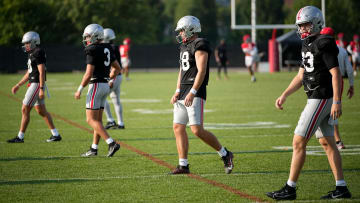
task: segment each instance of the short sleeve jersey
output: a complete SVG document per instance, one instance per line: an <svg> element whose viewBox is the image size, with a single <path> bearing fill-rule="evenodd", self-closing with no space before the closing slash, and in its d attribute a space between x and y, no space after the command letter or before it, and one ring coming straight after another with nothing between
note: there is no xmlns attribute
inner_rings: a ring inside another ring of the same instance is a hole
<svg viewBox="0 0 360 203"><path fill-rule="evenodd" d="M39 83L39 75L38 65L42 64L46 65L46 55L44 49L41 48L41 47L37 47L28 53L28 59L27 66L28 64L29 82L32 83ZM45 71L45 81L46 79L46 69Z"/></svg>
<svg viewBox="0 0 360 203"><path fill-rule="evenodd" d="M211 53L211 49L209 43L206 39L202 38L198 38L188 43L180 44L180 60L179 60L181 72L181 82L180 95L179 100L185 99L185 98L194 83L196 75L197 75L198 71L196 64L195 57L195 51L204 51L208 53L208 58L206 66L206 74L202 84L201 85L196 94L195 97L200 97L206 100L206 87L208 83L209 77L209 62Z"/></svg>
<svg viewBox="0 0 360 203"><path fill-rule="evenodd" d="M127 45L123 44L125 45L120 45L119 49L121 58L128 58L129 56L129 52L130 48L129 45Z"/></svg>
<svg viewBox="0 0 360 203"><path fill-rule="evenodd" d="M225 61L227 60L227 55L226 46L225 44L221 45L221 44L216 48L218 51L218 55L220 59L220 60Z"/></svg>
<svg viewBox="0 0 360 203"><path fill-rule="evenodd" d="M114 52L110 44L93 44L88 46L87 46L84 51L85 51L86 59L86 64L90 64L95 66L95 69L92 76L90 83L101 82L107 82L107 81L109 77L111 64L115 59L116 61L115 57Z"/></svg>
<svg viewBox="0 0 360 203"><path fill-rule="evenodd" d="M332 36L326 35L315 35L304 40L302 46L301 55L302 53L302 61L301 68L305 69L303 77L303 81L304 89L309 99L327 99L333 97L332 76L329 70L335 67L338 67L338 61L337 57L338 53L338 49L335 40Z"/></svg>

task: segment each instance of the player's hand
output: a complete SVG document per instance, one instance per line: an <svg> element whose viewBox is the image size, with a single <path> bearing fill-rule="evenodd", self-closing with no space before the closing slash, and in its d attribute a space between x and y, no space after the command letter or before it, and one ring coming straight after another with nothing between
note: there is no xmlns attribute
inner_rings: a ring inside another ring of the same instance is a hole
<svg viewBox="0 0 360 203"><path fill-rule="evenodd" d="M186 107L190 107L192 105L195 95L193 93L189 92L186 97L184 101Z"/></svg>
<svg viewBox="0 0 360 203"><path fill-rule="evenodd" d="M281 96L278 98L277 99L275 103L275 107L281 110L283 110L282 104L283 106L284 102L285 104L286 98L285 96Z"/></svg>
<svg viewBox="0 0 360 203"><path fill-rule="evenodd" d="M81 93L78 91L76 91L74 95L75 99L79 100L80 98Z"/></svg>
<svg viewBox="0 0 360 203"><path fill-rule="evenodd" d="M330 114L331 116L334 120L339 118L342 114L342 108L341 104L332 104L331 110L331 114Z"/></svg>
<svg viewBox="0 0 360 203"><path fill-rule="evenodd" d="M39 99L44 99L44 90L42 89L40 89L39 94Z"/></svg>
<svg viewBox="0 0 360 203"><path fill-rule="evenodd" d="M348 91L347 94L348 98L351 99L354 94L354 87L352 86L350 86Z"/></svg>
<svg viewBox="0 0 360 203"><path fill-rule="evenodd" d="M108 83L110 88L114 87L113 86L113 81L109 81L109 83Z"/></svg>
<svg viewBox="0 0 360 203"><path fill-rule="evenodd" d="M181 93L176 92L172 97L170 101L171 105L172 104L176 103L180 94Z"/></svg>
<svg viewBox="0 0 360 203"><path fill-rule="evenodd" d="M20 86L17 84L12 88L12 93L15 94L16 94L16 93L19 89Z"/></svg>

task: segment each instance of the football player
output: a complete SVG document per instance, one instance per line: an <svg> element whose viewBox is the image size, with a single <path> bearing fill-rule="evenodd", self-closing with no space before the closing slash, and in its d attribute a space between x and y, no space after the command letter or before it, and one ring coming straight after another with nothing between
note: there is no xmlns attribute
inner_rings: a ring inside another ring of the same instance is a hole
<svg viewBox="0 0 360 203"><path fill-rule="evenodd" d="M102 117L106 98L110 92L110 85L114 85L112 82L120 72L120 66L114 55L112 47L108 44L102 44L101 42L104 36L104 32L102 26L95 24L90 24L85 29L83 33L83 42L85 47L86 63L86 71L82 79L80 86L74 95L75 99L79 99L83 88L89 84L86 100L86 115L88 124L94 129L93 139L93 143L88 151L81 155L86 157L91 156L95 156L97 155L99 139L102 137L108 145L108 157L113 156L115 152L120 149L120 145L113 140L108 134L105 129L102 122Z"/></svg>
<svg viewBox="0 0 360 203"><path fill-rule="evenodd" d="M227 79L228 79L227 70L227 65L229 62L227 58L227 53L225 41L223 38L221 41L220 39L220 44L216 47L215 52L215 57L218 67L217 75L217 79L218 79L222 78L220 77L221 73L221 69L224 68L224 78Z"/></svg>
<svg viewBox="0 0 360 203"><path fill-rule="evenodd" d="M105 101L105 113L107 117L107 123L105 127L105 129L125 129L123 119L123 112L122 105L120 99L120 88L122 80L122 76L120 72L112 82L113 86L110 90L110 98L111 98L114 105L115 111L118 120L117 124L111 113L110 106L106 99ZM113 41L116 37L114 32L111 28L108 28L104 29L104 38L103 43L105 43L109 44L112 48L114 52L116 60L120 63L120 55L119 50L116 45L114 45Z"/></svg>
<svg viewBox="0 0 360 203"><path fill-rule="evenodd" d="M251 76L251 80L252 82L256 82L256 77L255 79L254 71L257 71L257 65L258 55L258 51L256 46L255 43L251 42L250 34L249 36L248 34L243 36L243 42L241 46L243 51L245 55L245 64Z"/></svg>
<svg viewBox="0 0 360 203"><path fill-rule="evenodd" d="M28 60L27 62L28 70L21 80L12 88L12 93L15 94L19 90L20 86L24 85L29 80L28 87L26 92L22 107L22 118L20 128L18 135L14 138L7 141L9 143L24 143L24 136L25 132L30 120L30 112L33 106L37 112L44 120L48 126L51 131L51 137L46 142L57 142L62 139L55 126L52 119L51 115L47 111L45 105L45 98L46 80L46 55L44 49L40 47L40 37L38 33L33 31L29 31L23 35L22 42L24 51L28 54Z"/></svg>
<svg viewBox="0 0 360 203"><path fill-rule="evenodd" d="M186 131L186 125L189 123L192 133L208 145L215 149L221 157L224 163L225 172L228 174L233 170L233 153L229 151L221 145L215 136L210 132L204 129L203 125L204 111L204 106L206 98L206 88L209 78L209 62L211 51L209 43L206 39L197 37L201 31L201 27L199 19L193 16L183 16L178 22L175 31L178 32L177 40L180 44L180 70L178 76L176 90L170 101L174 108L173 130L175 135L179 159L179 165L169 174L186 174L190 173L188 161L188 137Z"/></svg>
<svg viewBox="0 0 360 203"><path fill-rule="evenodd" d="M349 82L349 88L347 92L347 95L349 99L351 99L354 93L354 83L353 70L350 61L349 61L347 52L344 48L339 45L341 44L337 44L339 51L338 57L339 67L340 72L342 76L344 79L347 75ZM334 120L334 133L336 144L339 150L344 149L345 149L345 147L342 141L341 141L338 124L338 120ZM320 34L323 34L332 36L334 35L334 31L331 27L326 27L321 30ZM341 82L341 94L342 96L343 88L343 84L344 82L342 78Z"/></svg>
<svg viewBox="0 0 360 203"><path fill-rule="evenodd" d="M346 48L347 44L346 40L345 42L344 39L344 33L341 32L337 34L338 39L336 40L336 44L341 47L344 48Z"/></svg>
<svg viewBox="0 0 360 203"><path fill-rule="evenodd" d="M332 36L324 35L319 35L324 23L322 13L319 9L313 6L306 6L298 11L296 18L296 25L298 28L298 34L303 41L301 50L302 58L302 64L297 74L287 88L275 102L276 109L282 109L287 97L299 89L303 85L308 98L307 103L301 115L297 126L294 132L293 143L293 151L291 164L289 178L284 187L277 191L268 192L267 196L276 200L292 200L296 199L296 184L306 157L306 146L311 136L315 133L326 154L336 182L336 189L321 197L321 199L330 199L351 198L351 194L348 189L343 174L341 157L335 142L334 135L334 128L331 124L334 120L340 117L342 113L340 89L341 83L341 75L338 66L338 49L336 45L335 40Z"/></svg>
<svg viewBox="0 0 360 203"><path fill-rule="evenodd" d="M357 67L360 63L360 46L359 37L356 33L353 37L353 42L352 40L348 46L347 45L347 50L352 56L353 67L354 75L355 77L357 74Z"/></svg>
<svg viewBox="0 0 360 203"><path fill-rule="evenodd" d="M123 45L120 45L119 49L121 58L121 62L123 69L124 67L123 72L125 75L126 80L128 81L130 80L129 75L129 68L131 64L131 62L129 56L130 46L131 42L130 38L125 38L123 41Z"/></svg>

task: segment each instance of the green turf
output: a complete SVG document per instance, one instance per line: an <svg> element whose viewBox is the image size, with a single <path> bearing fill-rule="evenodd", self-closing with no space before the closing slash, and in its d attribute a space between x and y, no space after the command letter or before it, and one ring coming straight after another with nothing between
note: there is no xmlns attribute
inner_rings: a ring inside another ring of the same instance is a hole
<svg viewBox="0 0 360 203"><path fill-rule="evenodd" d="M105 157L108 148L102 140L99 146L99 156L94 158L81 158L80 154L87 151L92 141L92 136L87 130L81 129L54 116L55 125L64 139L59 143L45 143L50 133L42 119L33 111L24 144L8 144L4 141L17 135L21 118L21 104L26 88L22 86L17 94L11 97L11 88L23 75L0 75L0 202L175 202L253 202L255 199L246 199L246 195L265 201L272 201L265 196L265 192L279 189L287 180L291 156L291 149L279 149L274 146L291 146L293 131L306 101L305 93L300 90L287 99L283 111L276 110L274 106L275 100L287 86L296 73L258 74L256 83L251 83L248 74L241 72L231 72L229 81L215 80L215 73L211 74L206 105L205 124L218 138L223 145L235 153L235 169L231 175L224 174L223 165L216 152L189 133L190 152L189 159L191 172L204 179L183 176L167 176L170 169L124 146L111 158ZM135 149L148 154L153 159L176 167L178 160L174 136L172 130L172 106L169 102L176 87L177 72L156 73L134 72L131 76L131 81L123 81L121 98L123 101L125 130L112 130L108 131L112 137ZM355 81L355 96L350 100L343 97L343 116L340 120L341 137L348 149L342 152L343 164L345 177L353 196L352 202L360 202L360 119L360 81L358 76ZM73 95L82 78L82 73L69 73L65 74L48 74L48 85L51 95L46 101L48 111L88 129L85 116L85 92L80 101L74 99ZM334 181L325 155L308 155L298 185L298 200L318 202L318 198L334 188ZM214 126L225 126L232 123L237 128L213 129ZM312 138L308 146L319 146L316 139ZM258 127L255 122L271 122ZM144 110L151 110L158 113L140 113ZM230 190L241 192L242 195L233 194ZM345 93L349 87L345 80ZM144 100L155 101L145 104ZM282 128L275 127L282 124ZM213 186L219 184L223 186Z"/></svg>

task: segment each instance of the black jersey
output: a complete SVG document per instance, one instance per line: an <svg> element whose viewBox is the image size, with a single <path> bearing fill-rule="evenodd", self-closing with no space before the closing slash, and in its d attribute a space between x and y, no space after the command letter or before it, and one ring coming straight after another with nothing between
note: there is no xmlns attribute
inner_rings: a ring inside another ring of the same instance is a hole
<svg viewBox="0 0 360 203"><path fill-rule="evenodd" d="M208 83L209 77L209 62L211 53L211 49L209 43L206 39L202 38L198 38L190 42L180 45L180 61L179 59L181 70L181 81L180 94L179 99L181 100L185 99L186 96L190 90L193 85L196 76L198 72L195 59L195 52L199 50L204 51L208 53L208 59L206 67L206 74L202 84L201 85L196 94L195 97L200 97L206 100L206 87Z"/></svg>
<svg viewBox="0 0 360 203"><path fill-rule="evenodd" d="M109 77L111 64L115 59L113 48L108 44L93 44L88 46L84 49L86 56L86 63L89 64L94 65L95 67L90 83L102 82L103 83L108 81Z"/></svg>
<svg viewBox="0 0 360 203"><path fill-rule="evenodd" d="M29 82L32 83L39 83L39 74L38 65L42 64L46 65L46 55L44 49L42 49L42 48L38 46L28 53L28 59L27 66L28 64ZM45 70L45 81L46 79L46 68Z"/></svg>
<svg viewBox="0 0 360 203"><path fill-rule="evenodd" d="M218 55L221 61L226 61L227 59L227 55L226 46L225 44L221 44L216 48L218 51Z"/></svg>
<svg viewBox="0 0 360 203"><path fill-rule="evenodd" d="M304 89L309 99L327 99L333 97L332 76L329 70L335 67L338 67L338 58L337 60L338 50L334 38L328 35L314 35L316 36L310 37L303 42L301 51L302 57L302 61L301 68L304 68L305 70L303 77L303 81Z"/></svg>

